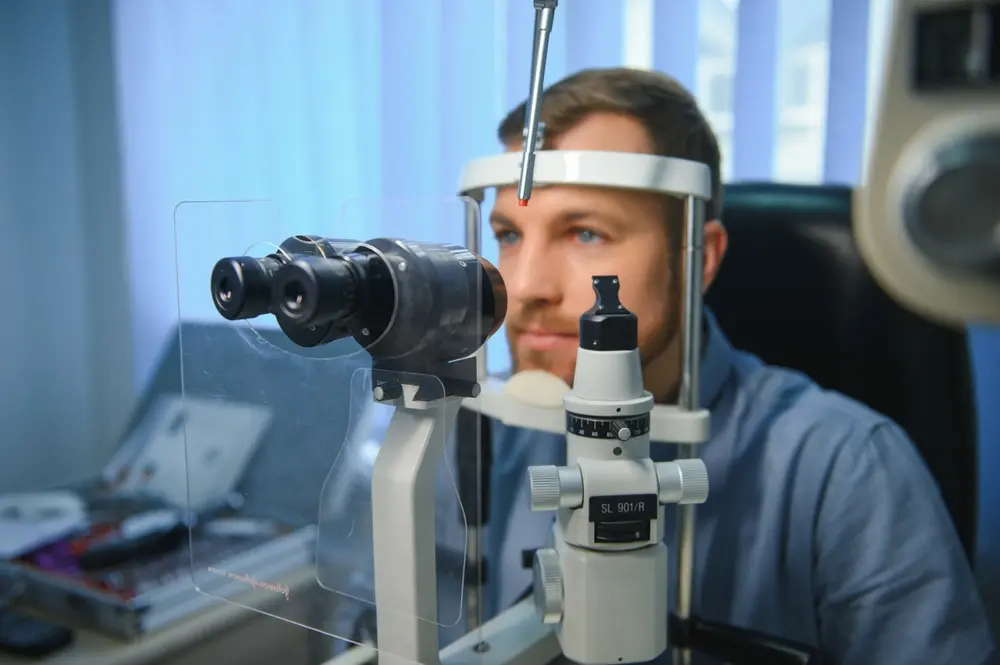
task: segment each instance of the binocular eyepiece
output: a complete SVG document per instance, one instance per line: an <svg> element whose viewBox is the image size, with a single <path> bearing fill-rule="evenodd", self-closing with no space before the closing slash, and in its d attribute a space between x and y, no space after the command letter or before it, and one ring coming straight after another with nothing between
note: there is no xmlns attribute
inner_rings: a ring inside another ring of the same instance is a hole
<svg viewBox="0 0 1000 665"><path fill-rule="evenodd" d="M273 276L283 263L275 257L270 256L260 259L245 256L221 259L215 266L212 275L212 297L217 311L225 318L230 320L251 319L269 312L271 308L271 284Z"/></svg>
<svg viewBox="0 0 1000 665"><path fill-rule="evenodd" d="M363 243L297 235L284 241L277 252L261 258L244 256L224 258L216 263L211 276L212 300L219 314L230 320L251 319L270 313L292 342L303 347L313 347L351 336L375 358L401 358L417 353L437 361L452 361L471 355L497 331L505 318L507 303L505 286L495 266L458 245L423 243L381 238Z"/></svg>

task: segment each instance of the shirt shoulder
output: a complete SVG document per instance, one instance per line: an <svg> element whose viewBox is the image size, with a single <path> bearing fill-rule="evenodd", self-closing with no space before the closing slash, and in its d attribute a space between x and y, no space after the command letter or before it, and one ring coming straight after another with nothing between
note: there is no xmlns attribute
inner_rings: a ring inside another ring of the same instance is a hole
<svg viewBox="0 0 1000 665"><path fill-rule="evenodd" d="M750 354L734 352L730 380L712 414L713 431L717 432L720 439L729 439L730 455L766 456L773 465L780 461L801 468L804 463L817 474L832 463L843 448L867 445L881 428L896 428L891 419L856 400L836 391L825 389L798 371L766 364ZM901 445L913 450L913 445L904 436Z"/></svg>
<svg viewBox="0 0 1000 665"><path fill-rule="evenodd" d="M890 418L843 394L824 389L799 372L767 365L746 354L734 354L729 421L735 458L759 462L741 466L759 468L766 477L755 478L761 520L777 533L795 533L793 559L808 561L797 579L811 587L810 598L802 598L802 612L815 611L820 634L816 636L830 662L860 665L911 662L984 662L997 656L975 583L934 478L907 434ZM737 462L729 472L734 478L740 467ZM773 547L788 547L786 539Z"/></svg>
<svg viewBox="0 0 1000 665"><path fill-rule="evenodd" d="M824 389L804 374L795 370L766 364L750 354L735 352L733 358L733 377L736 390L751 396L758 408L763 407L775 413L780 413L795 417L800 423L825 424L836 424L843 428L853 428L872 429L889 422L888 418L860 402L836 391Z"/></svg>

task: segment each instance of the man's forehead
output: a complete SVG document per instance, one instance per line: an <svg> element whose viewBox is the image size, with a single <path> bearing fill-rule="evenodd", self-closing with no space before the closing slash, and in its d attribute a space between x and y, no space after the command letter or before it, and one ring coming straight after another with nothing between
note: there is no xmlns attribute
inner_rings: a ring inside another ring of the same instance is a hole
<svg viewBox="0 0 1000 665"><path fill-rule="evenodd" d="M595 112L585 117L566 130L553 137L545 137L544 149L625 152L645 154L652 153L652 142L642 124L634 118L623 114L604 112ZM496 188L497 204L508 198L516 198L517 185L511 185ZM588 190L596 193L601 192L609 194L620 193L620 191L602 187L574 187L575 191ZM518 141L508 143L505 147L505 152L522 152L523 144ZM535 184L532 191L536 191L563 186Z"/></svg>
<svg viewBox="0 0 1000 665"><path fill-rule="evenodd" d="M543 197L547 208L564 205L568 202L574 201L593 201L605 196L611 196L620 191L612 188L597 186L569 185L561 184L539 184L532 187L533 196L538 195L540 201ZM532 208L530 204L524 208L518 204L517 189L515 184L496 188L496 206L502 208L508 207L517 209L521 212L530 212ZM538 210L537 204L534 209Z"/></svg>
<svg viewBox="0 0 1000 665"><path fill-rule="evenodd" d="M516 186L498 188L490 219L491 223L519 227L525 224L561 223L570 220L597 218L620 225L630 226L629 220L637 222L648 217L660 218L662 202L659 196L644 192L637 192L605 187L555 184L535 187L530 204L524 208L519 205Z"/></svg>
<svg viewBox="0 0 1000 665"><path fill-rule="evenodd" d="M623 114L606 112L596 112L588 115L567 129L562 130L554 136L545 136L544 141L544 148L558 150L585 150L642 153L653 153L652 142L644 126L637 119ZM520 152L523 148L523 143L519 140L505 146L508 152Z"/></svg>
<svg viewBox="0 0 1000 665"><path fill-rule="evenodd" d="M625 152L648 154L652 152L652 143L643 125L635 118L622 114L606 112L596 112L586 116L569 128L554 136L545 138L544 149ZM576 209L581 204L602 208L604 203L613 207L619 206L624 198L634 199L651 198L647 194L605 187L537 184L532 187L535 196L551 191L556 196L545 196L546 203L560 209L546 211L561 214L561 209L568 205ZM538 199L533 210L531 205L518 209L516 184L496 188L495 209L518 217L538 210ZM506 152L520 152L524 147L519 140L505 145ZM507 215L497 214L497 218L510 219Z"/></svg>

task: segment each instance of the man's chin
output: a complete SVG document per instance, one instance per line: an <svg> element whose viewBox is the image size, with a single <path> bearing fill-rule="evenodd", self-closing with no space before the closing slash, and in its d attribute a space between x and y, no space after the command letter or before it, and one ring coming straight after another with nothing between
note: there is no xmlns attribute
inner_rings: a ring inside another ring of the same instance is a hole
<svg viewBox="0 0 1000 665"><path fill-rule="evenodd" d="M512 358L513 373L517 373L531 370L547 372L562 379L567 385L572 386L573 382L574 370L572 366L568 367L564 364L559 363L547 362L543 360L531 358L516 358Z"/></svg>

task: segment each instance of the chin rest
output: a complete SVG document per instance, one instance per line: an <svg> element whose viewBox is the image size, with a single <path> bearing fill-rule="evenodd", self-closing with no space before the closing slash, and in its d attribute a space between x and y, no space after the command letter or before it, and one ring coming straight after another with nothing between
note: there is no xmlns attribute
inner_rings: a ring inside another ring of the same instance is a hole
<svg viewBox="0 0 1000 665"><path fill-rule="evenodd" d="M966 330L946 328L921 318L898 306L874 281L857 250L851 228L852 190L847 187L746 183L725 187L723 221L730 238L727 256L705 300L735 347L758 356L768 363L801 371L823 387L841 392L892 418L909 434L937 480L970 562L975 552L978 488L976 415Z"/></svg>

